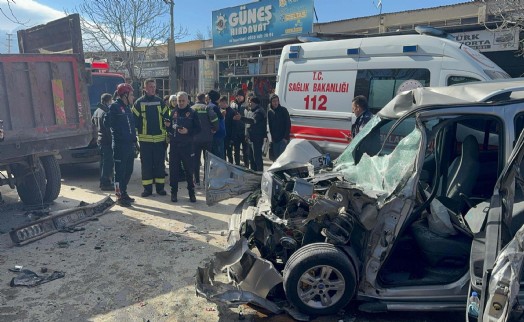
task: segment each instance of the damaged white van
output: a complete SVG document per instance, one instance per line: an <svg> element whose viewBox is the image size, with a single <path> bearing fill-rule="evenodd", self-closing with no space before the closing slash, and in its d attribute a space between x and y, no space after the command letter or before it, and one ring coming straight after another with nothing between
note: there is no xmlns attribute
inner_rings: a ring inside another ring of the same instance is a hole
<svg viewBox="0 0 524 322"><path fill-rule="evenodd" d="M418 87L437 86L447 86L467 82L491 80L510 77L507 73L486 57L477 51L452 40L427 34L419 35L403 35L305 43L285 46L282 51L278 73L276 91L280 98L281 105L287 108L290 114L292 126L291 130L292 138L300 138L316 142L324 151L336 156L344 150L351 136L350 129L355 116L352 112L351 103L354 96L363 95L368 99L371 110L374 114L400 92ZM431 28L416 28L421 33L437 34L444 36L444 32Z"/></svg>
<svg viewBox="0 0 524 322"><path fill-rule="evenodd" d="M230 247L197 271L197 293L212 301L234 305L249 303L274 313L286 311L300 321L312 316L337 313L351 301L359 301L361 310L378 312L391 311L434 311L467 310L469 296L476 291L481 303L466 314L466 321L520 321L524 314L524 289L521 275L524 259L524 167L524 78L436 88L419 88L399 94L371 119L368 124L332 164L308 140L292 140L286 150L267 171L262 174L236 166L210 155L206 165L206 201L211 204L247 191L253 191L238 206L230 220L228 243ZM231 283L221 283L215 276L225 272ZM391 143L390 136L402 137L399 142Z"/></svg>

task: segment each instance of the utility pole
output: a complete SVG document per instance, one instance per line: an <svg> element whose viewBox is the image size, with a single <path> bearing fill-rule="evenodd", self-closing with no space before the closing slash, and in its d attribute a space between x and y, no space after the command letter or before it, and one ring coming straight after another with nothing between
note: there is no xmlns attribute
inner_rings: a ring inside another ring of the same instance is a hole
<svg viewBox="0 0 524 322"><path fill-rule="evenodd" d="M7 53L10 54L11 52L11 43L12 39L11 38L12 34L8 33L6 34L7 36L7 44L6 42L7 48Z"/></svg>
<svg viewBox="0 0 524 322"><path fill-rule="evenodd" d="M168 56L169 70L169 74L170 94L172 95L177 92L177 76L176 59L176 55L174 35L174 0L163 0L166 4L170 5L170 37L168 41Z"/></svg>

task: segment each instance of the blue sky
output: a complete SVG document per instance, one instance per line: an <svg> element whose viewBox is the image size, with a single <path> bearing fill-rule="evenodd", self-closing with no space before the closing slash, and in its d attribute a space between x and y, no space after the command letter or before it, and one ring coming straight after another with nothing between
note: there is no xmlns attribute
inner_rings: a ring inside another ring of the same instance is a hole
<svg viewBox="0 0 524 322"><path fill-rule="evenodd" d="M212 17L212 11L224 8L245 4L254 1L244 0L175 0L175 25L187 27L190 33L186 38L177 41L187 41L195 39L195 35L198 31L207 36ZM27 26L32 26L48 22L64 15L63 11L74 12L75 6L83 2L82 0L15 0L15 4L10 7L19 20L27 22ZM314 0L319 23L379 14L376 4L379 0ZM407 0L382 0L382 12L386 13L447 5L466 2L467 0L460 1L442 0L423 0L419 1ZM5 17L0 15L0 53L6 53L6 46L5 33L13 33L13 40L11 45L16 47L16 29L25 29L8 21ZM0 0L0 8L7 12L6 4L8 0ZM168 18L169 8L166 4L166 21Z"/></svg>

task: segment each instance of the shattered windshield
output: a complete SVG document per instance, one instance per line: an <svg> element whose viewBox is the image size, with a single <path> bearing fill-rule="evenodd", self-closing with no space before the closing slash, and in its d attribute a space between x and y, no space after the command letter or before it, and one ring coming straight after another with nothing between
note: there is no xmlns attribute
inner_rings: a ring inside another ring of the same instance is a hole
<svg viewBox="0 0 524 322"><path fill-rule="evenodd" d="M400 123L391 134L387 135L396 120L388 120L375 116L350 145L336 161L335 171L340 172L346 180L362 188L391 194L399 184L405 180L412 172L419 149L421 133L415 126L415 118L409 118Z"/></svg>

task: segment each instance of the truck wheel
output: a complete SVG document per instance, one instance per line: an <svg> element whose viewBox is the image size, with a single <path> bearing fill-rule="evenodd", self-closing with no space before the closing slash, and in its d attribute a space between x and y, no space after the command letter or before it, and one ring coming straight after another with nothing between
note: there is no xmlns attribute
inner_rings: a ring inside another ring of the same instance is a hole
<svg viewBox="0 0 524 322"><path fill-rule="evenodd" d="M47 203L54 201L58 196L60 192L61 188L61 173L59 165L57 161L54 156L50 155L51 156L44 156L40 158L45 174L46 181L44 197L44 202Z"/></svg>
<svg viewBox="0 0 524 322"><path fill-rule="evenodd" d="M15 169L14 174L16 181L17 193L24 204L31 205L36 205L44 203L45 185L46 187L45 173L41 163L37 158L36 170L35 168L32 172L32 169L23 165L17 165Z"/></svg>
<svg viewBox="0 0 524 322"><path fill-rule="evenodd" d="M286 264L283 275L284 283L284 289L288 300L293 305L301 312L312 315L323 315L334 314L347 305L355 293L356 287L356 275L353 266L346 254L331 244L323 243L313 243L305 246L296 251L290 258Z"/></svg>

